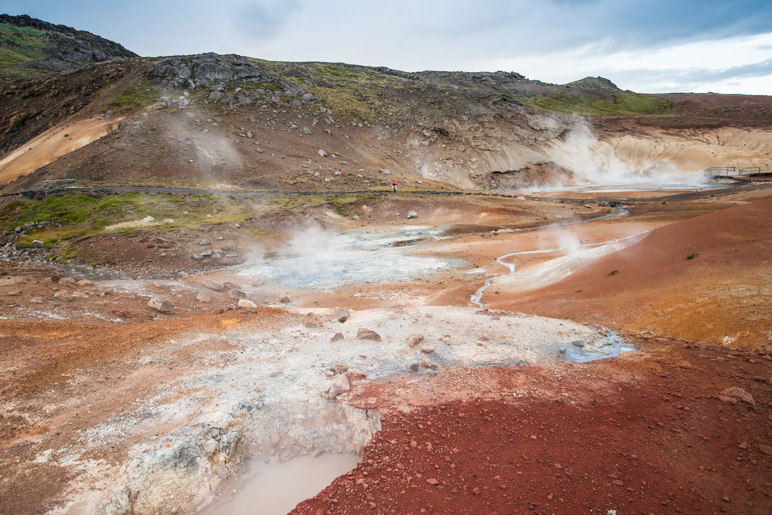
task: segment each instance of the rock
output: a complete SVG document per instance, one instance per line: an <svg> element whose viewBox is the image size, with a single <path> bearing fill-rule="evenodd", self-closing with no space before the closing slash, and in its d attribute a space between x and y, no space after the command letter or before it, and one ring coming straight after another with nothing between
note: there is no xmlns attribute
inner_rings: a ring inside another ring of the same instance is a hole
<svg viewBox="0 0 772 515"><path fill-rule="evenodd" d="M228 291L228 296L233 299L235 300L244 299L248 296L247 295L246 293L240 289L233 289Z"/></svg>
<svg viewBox="0 0 772 515"><path fill-rule="evenodd" d="M307 127L303 127L303 132L307 135L312 135L312 131Z"/></svg>
<svg viewBox="0 0 772 515"><path fill-rule="evenodd" d="M331 339L331 342L340 341L338 340L343 340L344 338L343 334L340 332L336 333L335 334Z"/></svg>
<svg viewBox="0 0 772 515"><path fill-rule="evenodd" d="M13 291L8 291L7 294L9 296L19 296L21 295L21 291L19 290L11 290Z"/></svg>
<svg viewBox="0 0 772 515"><path fill-rule="evenodd" d="M339 361L340 362L336 362L330 367L330 371L337 375L340 374L345 373L349 368L347 364Z"/></svg>
<svg viewBox="0 0 772 515"><path fill-rule="evenodd" d="M79 286L93 286L94 284L94 282L90 280L86 279L83 279L78 281L75 283Z"/></svg>
<svg viewBox="0 0 772 515"><path fill-rule="evenodd" d="M427 479L426 482L431 485L435 485L439 484L439 481L437 479L429 478L431 479Z"/></svg>
<svg viewBox="0 0 772 515"><path fill-rule="evenodd" d="M218 449L219 445L217 441L210 437L205 442L202 446L203 452L204 450L205 455L210 456L214 455Z"/></svg>
<svg viewBox="0 0 772 515"><path fill-rule="evenodd" d="M585 342L581 340L576 340L571 343L575 346L581 348L585 347Z"/></svg>
<svg viewBox="0 0 772 515"><path fill-rule="evenodd" d="M163 297L152 297L148 302L148 307L162 313L171 313L174 308L174 303L170 300Z"/></svg>
<svg viewBox="0 0 772 515"><path fill-rule="evenodd" d="M291 303L291 298L289 295L289 294L284 293L279 297L278 302L282 304L287 304Z"/></svg>
<svg viewBox="0 0 772 515"><path fill-rule="evenodd" d="M219 252L213 252L210 257L212 259L221 259L222 256L221 255Z"/></svg>
<svg viewBox="0 0 772 515"><path fill-rule="evenodd" d="M201 284L205 287L216 291L221 291L224 287L225 286L221 283L210 279L204 279Z"/></svg>
<svg viewBox="0 0 772 515"><path fill-rule="evenodd" d="M65 302L69 302L73 300L74 298L71 293L70 293L66 291L60 291L54 294L55 299Z"/></svg>
<svg viewBox="0 0 772 515"><path fill-rule="evenodd" d="M328 393L329 399L334 399L340 395L349 391L350 387L349 381L345 375L341 374L336 377L332 384Z"/></svg>
<svg viewBox="0 0 772 515"><path fill-rule="evenodd" d="M324 322L323 318L319 314L315 313L307 313L304 318L303 321L304 326L310 328L323 326Z"/></svg>
<svg viewBox="0 0 772 515"><path fill-rule="evenodd" d="M407 219L411 219L419 217L418 216L417 212L413 211L409 211L407 217Z"/></svg>
<svg viewBox="0 0 772 515"><path fill-rule="evenodd" d="M204 303L209 303L211 302L211 298L208 294L201 292L196 295L196 298L199 302Z"/></svg>
<svg viewBox="0 0 772 515"><path fill-rule="evenodd" d="M424 341L424 336L419 333L413 333L407 337L407 343L410 347L414 347L418 345Z"/></svg>
<svg viewBox="0 0 772 515"><path fill-rule="evenodd" d="M59 284L69 284L71 285L76 284L76 280L74 278L70 277L64 277L59 280Z"/></svg>
<svg viewBox="0 0 772 515"><path fill-rule="evenodd" d="M739 401L747 403L751 406L755 407L755 402L752 396L746 391L740 388L735 387L731 387L722 391L719 395L719 399L726 402L732 402L730 403L735 404Z"/></svg>
<svg viewBox="0 0 772 515"><path fill-rule="evenodd" d="M381 336L374 331L364 328L359 328L357 334L357 339L366 340L381 341Z"/></svg>
<svg viewBox="0 0 772 515"><path fill-rule="evenodd" d="M348 309L344 308L336 307L333 311L332 315L334 319L341 323L345 323L350 316Z"/></svg>
<svg viewBox="0 0 772 515"><path fill-rule="evenodd" d="M766 455L772 456L772 446L763 445L759 445L759 452Z"/></svg>
<svg viewBox="0 0 772 515"><path fill-rule="evenodd" d="M420 364L418 363L414 363L409 366L411 371L416 372L419 370Z"/></svg>
<svg viewBox="0 0 772 515"><path fill-rule="evenodd" d="M211 246L212 244L212 242L211 241L207 239L202 239L204 240L199 241L198 245L203 246Z"/></svg>
<svg viewBox="0 0 772 515"><path fill-rule="evenodd" d="M318 153L321 157L326 157L327 155L326 151L322 150L324 149L320 149L319 148Z"/></svg>
<svg viewBox="0 0 772 515"><path fill-rule="evenodd" d="M142 219L142 222L149 223L154 222L155 220L155 218L151 216L147 216Z"/></svg>
<svg viewBox="0 0 772 515"><path fill-rule="evenodd" d="M428 346L421 349L421 352L428 354L430 354L434 352L434 347Z"/></svg>
<svg viewBox="0 0 772 515"><path fill-rule="evenodd" d="M436 369L437 367L437 365L436 364L431 362L427 359L423 359L421 363L421 366L431 369Z"/></svg>
<svg viewBox="0 0 772 515"><path fill-rule="evenodd" d="M32 241L32 245L38 247L42 247L46 244L41 240L36 239Z"/></svg>
<svg viewBox="0 0 772 515"><path fill-rule="evenodd" d="M242 298L238 300L237 307L240 308L257 308L257 305L253 302L247 299L243 298Z"/></svg>

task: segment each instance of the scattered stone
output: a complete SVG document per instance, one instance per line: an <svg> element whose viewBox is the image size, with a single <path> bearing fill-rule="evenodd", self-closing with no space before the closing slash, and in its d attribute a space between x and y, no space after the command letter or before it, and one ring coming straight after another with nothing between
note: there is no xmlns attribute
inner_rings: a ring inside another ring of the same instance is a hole
<svg viewBox="0 0 772 515"><path fill-rule="evenodd" d="M435 351L434 347L429 346L421 348L421 352L422 352L426 354L430 354L434 352Z"/></svg>
<svg viewBox="0 0 772 515"><path fill-rule="evenodd" d="M381 336L374 331L364 328L359 328L357 334L357 339L362 340L366 340L381 341Z"/></svg>
<svg viewBox="0 0 772 515"><path fill-rule="evenodd" d="M59 284L69 284L71 285L76 284L76 280L74 278L70 277L64 277L59 280Z"/></svg>
<svg viewBox="0 0 772 515"><path fill-rule="evenodd" d="M576 340L572 342L573 345L580 348L584 348L586 344L585 343L584 341L580 340Z"/></svg>
<svg viewBox="0 0 772 515"><path fill-rule="evenodd" d="M42 247L46 244L41 240L35 239L32 241L32 245L38 247Z"/></svg>
<svg viewBox="0 0 772 515"><path fill-rule="evenodd" d="M211 301L211 297L207 294L203 292L201 292L196 295L196 298L199 302L204 303L210 303Z"/></svg>
<svg viewBox="0 0 772 515"><path fill-rule="evenodd" d="M30 303L35 304L41 304L45 301L42 298L38 297L34 297L30 299Z"/></svg>
<svg viewBox="0 0 772 515"><path fill-rule="evenodd" d="M291 303L291 297L288 295L290 294L283 293L279 298L279 303L283 304L287 304Z"/></svg>
<svg viewBox="0 0 772 515"><path fill-rule="evenodd" d="M336 376L336 377L332 384L328 393L328 397L331 399L334 399L340 395L349 391L350 389L350 385L347 377L343 374Z"/></svg>
<svg viewBox="0 0 772 515"><path fill-rule="evenodd" d="M73 300L74 298L72 294L66 291L60 291L56 293L55 292L54 297L57 301L58 300L65 302L69 302Z"/></svg>
<svg viewBox="0 0 772 515"><path fill-rule="evenodd" d="M330 371L334 373L336 375L345 373L349 368L347 364L339 361L340 362L336 362L330 367Z"/></svg>
<svg viewBox="0 0 772 515"><path fill-rule="evenodd" d="M746 391L740 388L735 387L731 387L722 391L719 395L719 399L725 402L729 402L735 404L739 401L747 403L751 406L755 407L755 402L752 396Z"/></svg>
<svg viewBox="0 0 772 515"><path fill-rule="evenodd" d="M766 455L772 456L772 446L763 445L759 445L759 452Z"/></svg>
<svg viewBox="0 0 772 515"><path fill-rule="evenodd" d="M413 211L409 211L407 217L407 219L413 219L418 217L418 216L417 212Z"/></svg>
<svg viewBox="0 0 772 515"><path fill-rule="evenodd" d="M426 482L431 485L435 485L439 484L439 481L437 479L429 478L431 479L427 479Z"/></svg>
<svg viewBox="0 0 772 515"><path fill-rule="evenodd" d="M237 307L240 308L257 308L257 305L253 302L247 299L243 298L242 298L238 300Z"/></svg>
<svg viewBox="0 0 772 515"><path fill-rule="evenodd" d="M308 135L312 135L312 131L307 127L303 127L303 132Z"/></svg>
<svg viewBox="0 0 772 515"><path fill-rule="evenodd" d="M345 323L350 316L349 310L345 308L336 307L333 311L333 318L341 323Z"/></svg>
<svg viewBox="0 0 772 515"><path fill-rule="evenodd" d="M219 445L217 441L212 438L208 438L202 446L203 452L208 456L212 456L218 451Z"/></svg>
<svg viewBox="0 0 772 515"><path fill-rule="evenodd" d="M17 290L11 290L13 291L8 291L7 294L9 296L19 296L21 295L21 291Z"/></svg>
<svg viewBox="0 0 772 515"><path fill-rule="evenodd" d="M148 307L162 313L171 313L174 308L174 303L170 300L163 297L152 297L148 302Z"/></svg>
<svg viewBox="0 0 772 515"><path fill-rule="evenodd" d="M207 239L202 239L204 240L199 241L198 245L203 246L211 246L212 244L212 242L211 241Z"/></svg>
<svg viewBox="0 0 772 515"><path fill-rule="evenodd" d="M243 290L239 289L233 289L228 291L228 296L231 298L235 300L244 299L248 296L247 295Z"/></svg>
<svg viewBox="0 0 772 515"><path fill-rule="evenodd" d="M327 152L322 149L320 149L319 148L318 153L321 157L325 157L327 156Z"/></svg>
<svg viewBox="0 0 772 515"><path fill-rule="evenodd" d="M319 314L311 312L313 313L307 313L304 318L303 321L304 326L310 328L323 326L324 322L323 318Z"/></svg>
<svg viewBox="0 0 772 515"><path fill-rule="evenodd" d="M192 259L199 261L202 260L204 256L201 254L196 253L196 254L191 255Z"/></svg>
<svg viewBox="0 0 772 515"><path fill-rule="evenodd" d="M147 216L142 219L142 222L147 223L151 223L155 221L155 218L151 216Z"/></svg>
<svg viewBox="0 0 772 515"><path fill-rule="evenodd" d="M215 252L211 254L210 258L213 259L221 259L222 256L221 255L219 252Z"/></svg>
<svg viewBox="0 0 772 515"><path fill-rule="evenodd" d="M210 279L204 279L201 284L205 287L216 291L221 291L224 287L225 286L221 283Z"/></svg>
<svg viewBox="0 0 772 515"><path fill-rule="evenodd" d="M437 368L437 366L436 364L431 362L427 359L423 359L420 365L426 368L432 369L432 370Z"/></svg>
<svg viewBox="0 0 772 515"><path fill-rule="evenodd" d="M344 335L340 332L336 333L335 334L331 339L331 342L339 341L344 339Z"/></svg>
<svg viewBox="0 0 772 515"><path fill-rule="evenodd" d="M424 341L424 336L419 333L413 333L407 337L407 343L410 347L414 347L418 345Z"/></svg>
<svg viewBox="0 0 772 515"><path fill-rule="evenodd" d="M411 371L416 372L419 370L420 364L418 363L414 363L409 366Z"/></svg>

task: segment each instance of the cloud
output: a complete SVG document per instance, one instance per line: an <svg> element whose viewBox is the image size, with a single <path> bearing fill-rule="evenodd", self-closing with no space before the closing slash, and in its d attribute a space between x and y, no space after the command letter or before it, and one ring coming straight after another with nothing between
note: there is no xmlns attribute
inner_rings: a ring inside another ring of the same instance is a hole
<svg viewBox="0 0 772 515"><path fill-rule="evenodd" d="M300 0L263 0L259 1L247 1L235 8L233 16L236 26L240 28L243 35L252 39L264 40L273 38L284 29L291 16L302 8Z"/></svg>

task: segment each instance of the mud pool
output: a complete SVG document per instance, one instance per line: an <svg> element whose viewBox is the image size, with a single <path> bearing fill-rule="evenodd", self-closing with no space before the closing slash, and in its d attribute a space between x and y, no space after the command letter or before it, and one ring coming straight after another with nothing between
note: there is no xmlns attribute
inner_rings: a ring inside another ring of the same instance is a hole
<svg viewBox="0 0 772 515"><path fill-rule="evenodd" d="M464 262L460 260L433 258L411 254L409 247L428 241L440 240L444 228L407 226L394 231L355 231L342 234L327 233L318 229L309 229L300 233L290 241L286 249L274 256L257 258L232 270L238 276L250 279L258 278L289 288L307 288L319 291L331 291L346 286L359 283L374 283L378 284L408 281L417 277L425 277L437 271L464 266Z"/></svg>

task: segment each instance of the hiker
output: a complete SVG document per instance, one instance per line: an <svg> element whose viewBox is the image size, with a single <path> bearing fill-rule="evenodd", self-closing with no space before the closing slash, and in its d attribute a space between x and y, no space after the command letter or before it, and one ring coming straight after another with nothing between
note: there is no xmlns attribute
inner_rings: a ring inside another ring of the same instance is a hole
<svg viewBox="0 0 772 515"><path fill-rule="evenodd" d="M392 186L393 192L397 193L397 182L395 178L392 182Z"/></svg>

